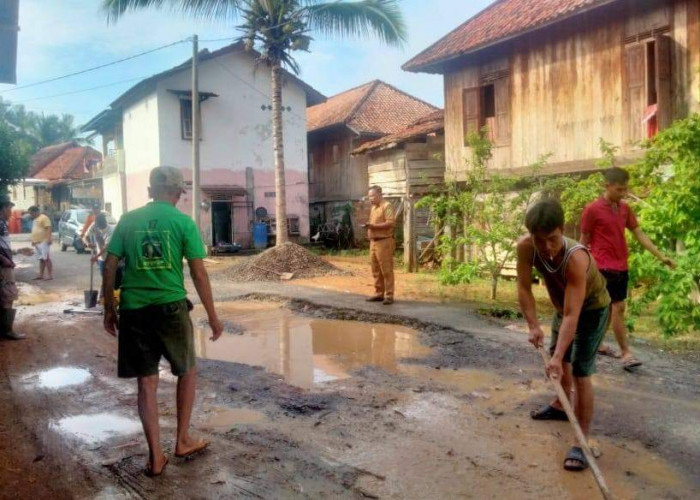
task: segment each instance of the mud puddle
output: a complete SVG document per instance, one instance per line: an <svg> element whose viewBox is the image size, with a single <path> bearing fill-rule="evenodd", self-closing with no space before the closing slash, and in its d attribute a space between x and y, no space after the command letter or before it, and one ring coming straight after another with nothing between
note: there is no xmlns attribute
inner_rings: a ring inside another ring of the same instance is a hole
<svg viewBox="0 0 700 500"><path fill-rule="evenodd" d="M60 434L72 437L90 445L100 443L115 437L125 436L139 433L142 429L140 421L128 418L112 413L100 413L89 415L81 415L63 418L49 425L50 429Z"/></svg>
<svg viewBox="0 0 700 500"><path fill-rule="evenodd" d="M92 378L91 374L88 370L74 367L58 367L43 371L28 376L23 380L41 389L60 389L83 384Z"/></svg>
<svg viewBox="0 0 700 500"><path fill-rule="evenodd" d="M309 389L316 385L351 377L352 371L367 366L375 366L391 372L400 372L403 360L427 357L432 351L418 341L418 331L396 325L320 319L298 316L280 305L244 302L233 302L219 306L218 311L222 321L236 323L244 334L240 335L225 334L215 343L209 342L210 330L197 328L196 342L197 354L201 358L260 366L272 373L282 375L287 382L298 387ZM201 322L202 311L198 309L194 317L199 317Z"/></svg>
<svg viewBox="0 0 700 500"><path fill-rule="evenodd" d="M261 412L244 408L234 408L214 407L211 412L203 423L203 427L212 430L227 430L240 425L251 425L265 423L269 419Z"/></svg>

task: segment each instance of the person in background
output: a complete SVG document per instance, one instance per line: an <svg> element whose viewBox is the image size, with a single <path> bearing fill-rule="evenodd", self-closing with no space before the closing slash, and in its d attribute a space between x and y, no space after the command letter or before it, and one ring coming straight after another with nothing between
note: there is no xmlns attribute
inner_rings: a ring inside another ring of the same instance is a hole
<svg viewBox="0 0 700 500"><path fill-rule="evenodd" d="M52 225L50 220L45 214L41 214L38 206L31 206L28 210L30 216L33 220L31 235L31 242L35 249L36 255L39 262L39 274L33 279L38 280L53 280L53 268L50 256L50 249L52 242ZM44 278L45 271L47 276Z"/></svg>
<svg viewBox="0 0 700 500"><path fill-rule="evenodd" d="M172 373L177 377L177 427L174 453L176 457L188 457L206 448L209 442L191 437L189 430L195 395L196 377L194 337L184 282L183 258L187 260L193 283L207 314L212 333L210 340L215 341L221 336L223 328L215 310L211 287L203 260L207 255L199 230L192 219L175 208L186 187L180 170L170 167L157 167L151 171L149 194L153 201L122 216L108 245L104 276L105 328L108 333L118 338L118 376L122 378L136 378L138 386L138 408L149 449L149 460L146 466L146 475L159 476L169 461L160 442L157 394L160 358L164 357L169 361ZM118 319L114 297L114 283L120 258L125 260L125 266Z"/></svg>
<svg viewBox="0 0 700 500"><path fill-rule="evenodd" d="M6 195L0 195L0 337L15 340L20 340L26 338L26 335L14 331L14 323L16 311L13 307L14 301L18 299L18 289L15 282L14 273L15 264L11 247L10 235L8 221L11 216L14 205Z"/></svg>
<svg viewBox="0 0 700 500"><path fill-rule="evenodd" d="M91 265L97 263L99 267L100 276L104 277L104 266L107 255L107 247L114 231L108 223L106 214L101 213L96 216L95 221L88 229L83 240L84 244L90 248L94 249L91 259ZM99 293L101 297L104 295L104 282Z"/></svg>
<svg viewBox="0 0 700 500"><path fill-rule="evenodd" d="M99 204L93 204L91 211L88 215L84 224L83 225L80 235L80 240L85 241L85 237L88 231L92 226L95 222L100 213L101 208Z"/></svg>
<svg viewBox="0 0 700 500"><path fill-rule="evenodd" d="M586 206L582 214L580 243L589 248L607 282L607 288L612 300L611 313L611 321L616 340L621 350L620 354L623 368L629 371L643 364L632 353L629 346L627 329L625 323L626 300L629 280L628 263L628 249L625 237L625 229L629 229L642 246L649 251L660 261L671 268L675 267L674 261L661 253L642 230L631 207L623 201L628 192L629 173L622 168L614 167L604 172L606 183L604 194L597 200ZM601 353L610 354L609 348L601 348Z"/></svg>
<svg viewBox="0 0 700 500"><path fill-rule="evenodd" d="M374 279L375 294L367 299L368 302L381 302L385 305L391 305L394 301L394 280L393 259L395 247L394 236L395 217L392 205L383 199L381 187L373 186L369 189L368 196L369 200L372 205L368 223L364 226L367 230L368 237L370 241L370 255L372 272Z"/></svg>

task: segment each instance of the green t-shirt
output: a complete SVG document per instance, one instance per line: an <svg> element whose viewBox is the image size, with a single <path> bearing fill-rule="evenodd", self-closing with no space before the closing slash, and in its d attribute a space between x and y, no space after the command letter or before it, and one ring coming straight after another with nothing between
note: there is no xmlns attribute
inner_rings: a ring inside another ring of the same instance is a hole
<svg viewBox="0 0 700 500"><path fill-rule="evenodd" d="M125 260L125 265L120 304L121 309L137 309L151 305L163 304L184 299L186 295L184 284L183 260L201 259L206 257L206 251L197 227L192 219L167 202L154 201L141 208L124 214L116 227L107 249L108 253Z"/></svg>

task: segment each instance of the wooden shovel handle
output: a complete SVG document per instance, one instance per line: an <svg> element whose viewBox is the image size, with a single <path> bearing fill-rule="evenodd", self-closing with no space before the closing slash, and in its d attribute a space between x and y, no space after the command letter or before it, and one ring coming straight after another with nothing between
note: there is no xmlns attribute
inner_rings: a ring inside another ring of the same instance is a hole
<svg viewBox="0 0 700 500"><path fill-rule="evenodd" d="M603 476L601 471L584 435L568 397L559 380L548 377L554 386L559 400L573 428L574 432L588 463L603 497L606 500L610 500L614 498ZM546 367L549 363L550 359L550 355L544 347L537 347Z"/></svg>

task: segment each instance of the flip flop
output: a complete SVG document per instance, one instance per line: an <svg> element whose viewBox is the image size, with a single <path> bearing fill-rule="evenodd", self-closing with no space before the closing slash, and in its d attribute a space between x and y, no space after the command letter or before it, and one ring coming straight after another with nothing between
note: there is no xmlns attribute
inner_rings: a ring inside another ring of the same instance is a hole
<svg viewBox="0 0 700 500"><path fill-rule="evenodd" d="M615 359L619 359L621 358L621 354L613 348L609 346L605 345L601 345L601 346L597 351L597 353L603 356L607 356Z"/></svg>
<svg viewBox="0 0 700 500"><path fill-rule="evenodd" d="M576 446L573 446L568 453L564 462L564 469L568 471L580 472L588 468L589 465L581 448ZM574 464L567 464L567 462L572 462L573 460Z"/></svg>
<svg viewBox="0 0 700 500"><path fill-rule="evenodd" d="M533 420L547 420L564 421L568 421L568 418L565 412L550 405L547 406L538 410L534 410L529 414Z"/></svg>
<svg viewBox="0 0 700 500"><path fill-rule="evenodd" d="M633 371L633 369L638 367L642 365L643 363L634 357L632 357L623 362L623 369L627 371Z"/></svg>
<svg viewBox="0 0 700 500"><path fill-rule="evenodd" d="M165 469L169 462L169 459L166 455L165 460L165 461L161 470L159 473L154 473L153 468L152 470L152 465L149 461L147 464L144 472L147 477L151 477L151 478L159 476L163 473Z"/></svg>
<svg viewBox="0 0 700 500"><path fill-rule="evenodd" d="M203 440L200 444L186 453L184 454L179 454L175 453L175 456L179 458L186 458L191 456L205 449L209 446L210 442L206 440Z"/></svg>

